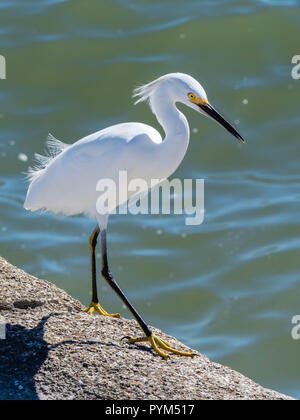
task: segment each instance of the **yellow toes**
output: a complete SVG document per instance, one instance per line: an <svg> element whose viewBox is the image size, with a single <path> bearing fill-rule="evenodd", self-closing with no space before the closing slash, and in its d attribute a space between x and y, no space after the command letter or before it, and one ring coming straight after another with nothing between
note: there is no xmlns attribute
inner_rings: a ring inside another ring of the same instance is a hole
<svg viewBox="0 0 300 420"><path fill-rule="evenodd" d="M149 338L150 337L145 337L135 338L133 337L128 339L129 343L144 342L150 341Z"/></svg>
<svg viewBox="0 0 300 420"><path fill-rule="evenodd" d="M120 314L110 314L105 311L101 306L99 303L96 303L92 302L87 309L86 309L82 312L90 314L91 315L96 311L99 315L112 317L119 318L120 318Z"/></svg>
<svg viewBox="0 0 300 420"><path fill-rule="evenodd" d="M131 343L150 342L151 345L154 350L161 356L165 358L166 358L170 357L164 352L161 349L175 354L178 355L190 357L194 357L196 355L195 354L187 352L180 351L173 348L171 346L168 342L157 337L152 333L149 337L133 338L129 338L129 342Z"/></svg>
<svg viewBox="0 0 300 420"><path fill-rule="evenodd" d="M82 311L84 313L89 313L87 314L92 315L94 313L95 309L92 305L92 303L89 307Z"/></svg>

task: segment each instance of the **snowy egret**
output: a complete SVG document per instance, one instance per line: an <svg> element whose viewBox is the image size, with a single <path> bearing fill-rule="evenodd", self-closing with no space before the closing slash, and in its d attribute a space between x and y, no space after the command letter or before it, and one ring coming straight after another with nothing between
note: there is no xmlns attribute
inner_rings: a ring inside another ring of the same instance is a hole
<svg viewBox="0 0 300 420"><path fill-rule="evenodd" d="M95 250L99 234L101 239L102 261L102 275L131 312L146 335L140 338L129 338L130 343L148 341L156 352L163 357L168 357L166 351L185 356L193 356L192 353L179 351L171 347L170 344L154 335L151 330L134 308L117 284L110 271L107 256L107 223L110 212L100 212L96 205L99 194L96 190L97 181L105 178L118 182L119 170L126 171L129 179L143 178L149 186L151 179L164 179L170 176L180 164L186 152L189 141L189 127L186 117L176 108L176 103L180 102L216 121L240 141L245 142L240 135L215 109L209 102L204 89L193 77L180 73L170 73L136 89L133 96L138 98L136 102L148 101L152 110L165 133L164 141L156 129L141 123L123 123L109 127L85 137L71 145L64 144L52 136L48 136L48 156L36 155L37 166L29 171L30 182L24 207L30 211L43 210L70 216L84 213L98 222L89 239L92 277L92 301L86 312L91 314L95 311L104 316L119 317L119 314L109 314L100 305L97 292ZM122 204L121 199L115 205Z"/></svg>

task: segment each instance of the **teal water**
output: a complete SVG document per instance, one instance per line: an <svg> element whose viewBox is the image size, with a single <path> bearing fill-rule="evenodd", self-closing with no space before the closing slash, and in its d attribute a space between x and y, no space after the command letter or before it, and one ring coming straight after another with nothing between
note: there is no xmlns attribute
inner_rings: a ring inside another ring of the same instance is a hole
<svg viewBox="0 0 300 420"><path fill-rule="evenodd" d="M88 2L53 0L3 0L0 4L0 55L6 56L7 80L0 80L0 255L33 274L51 281L87 305L90 301L89 259L87 241L94 224L83 217L68 218L27 213L22 206L27 191L23 174L32 163L34 152L43 153L45 140L49 131L62 140L71 143L85 135L115 123L127 121L142 121L159 128L146 104L134 107L130 92L136 85L168 72L179 71L193 75L203 84L212 103L232 121L247 140L247 145L239 145L221 128L188 109L184 109L192 130L189 150L174 178L205 178L205 219L202 225L194 227L185 226L183 216L115 216L110 219L109 242L112 270L121 286L147 321L203 353L213 360L232 367L263 385L300 398L300 369L298 361L300 342L291 339L292 317L300 312L299 260L300 240L299 108L300 81L291 78L291 58L300 53L299 38L300 2L295 0L214 0L208 1L92 0ZM103 281L99 280L103 306L109 311L130 315Z"/></svg>

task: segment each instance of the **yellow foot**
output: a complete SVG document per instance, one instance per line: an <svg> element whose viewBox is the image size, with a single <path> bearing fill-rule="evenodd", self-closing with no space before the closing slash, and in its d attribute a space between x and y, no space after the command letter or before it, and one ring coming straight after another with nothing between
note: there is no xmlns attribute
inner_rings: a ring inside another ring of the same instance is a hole
<svg viewBox="0 0 300 420"><path fill-rule="evenodd" d="M92 302L87 309L86 309L82 312L90 314L91 315L96 311L99 315L113 317L120 318L120 314L109 314L103 309L99 303L96 303Z"/></svg>
<svg viewBox="0 0 300 420"><path fill-rule="evenodd" d="M195 354L187 352L183 352L175 349L171 347L171 346L168 342L157 337L152 333L151 335L147 337L137 338L129 338L129 343L149 342L154 350L161 356L165 358L166 358L170 357L159 348L161 348L169 352L171 352L175 354L183 356L193 357L196 355Z"/></svg>

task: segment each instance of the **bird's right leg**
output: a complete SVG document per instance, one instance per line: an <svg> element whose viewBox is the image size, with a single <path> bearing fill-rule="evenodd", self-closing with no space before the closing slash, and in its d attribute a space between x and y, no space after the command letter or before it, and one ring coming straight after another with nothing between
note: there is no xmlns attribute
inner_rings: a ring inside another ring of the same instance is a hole
<svg viewBox="0 0 300 420"><path fill-rule="evenodd" d="M132 338L128 337L130 343L143 342L149 342L154 350L161 356L165 358L169 357L162 349L169 352L179 355L184 356L194 357L194 353L180 351L172 348L168 342L156 336L150 329L129 301L120 288L113 277L109 269L107 255L106 230L101 231L102 260L102 274L105 279L111 287L117 294L133 315L145 334L145 336L140 338Z"/></svg>
<svg viewBox="0 0 300 420"><path fill-rule="evenodd" d="M92 286L92 301L88 308L83 311L91 315L96 311L99 315L106 316L115 317L119 318L121 316L118 314L109 314L103 309L99 303L98 295L97 290L96 267L95 252L97 241L100 231L98 224L91 235L89 239L89 243L91 263Z"/></svg>

